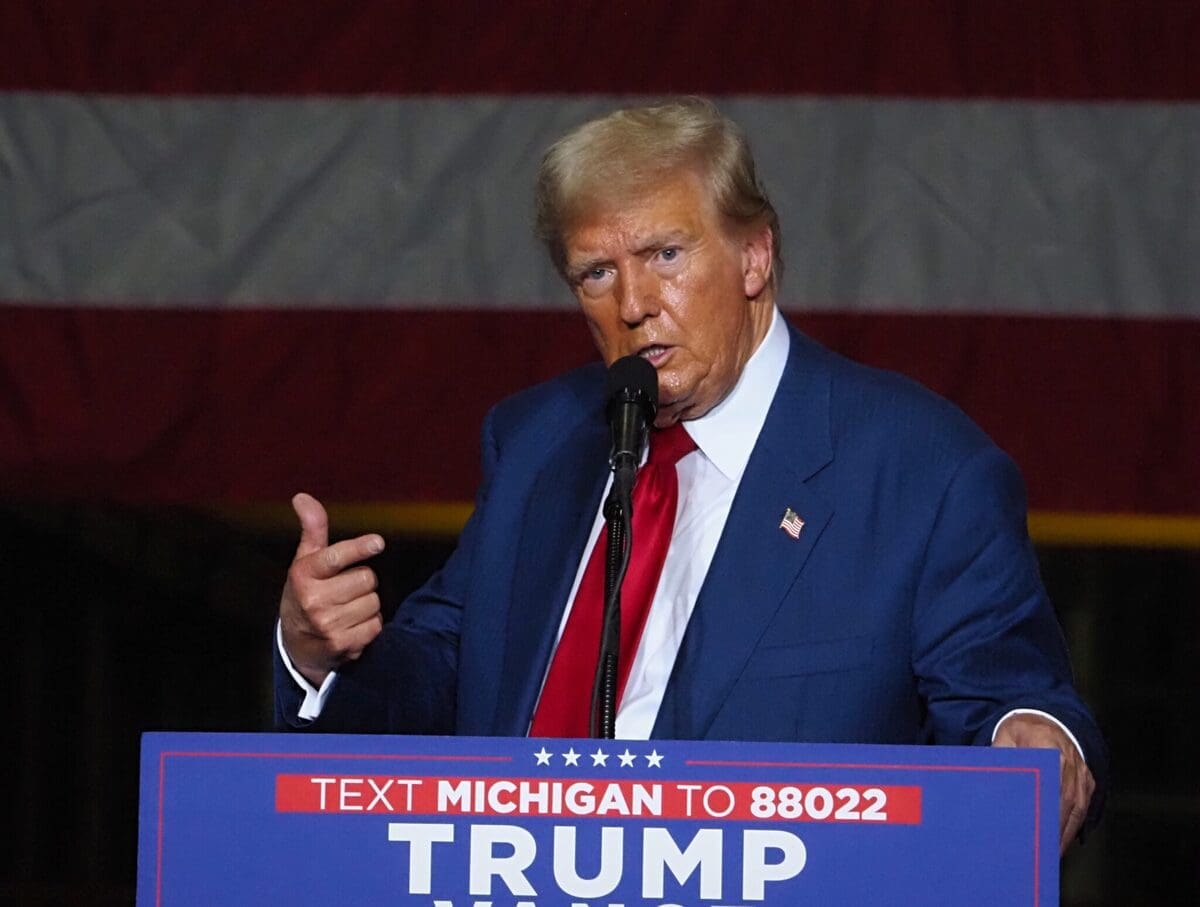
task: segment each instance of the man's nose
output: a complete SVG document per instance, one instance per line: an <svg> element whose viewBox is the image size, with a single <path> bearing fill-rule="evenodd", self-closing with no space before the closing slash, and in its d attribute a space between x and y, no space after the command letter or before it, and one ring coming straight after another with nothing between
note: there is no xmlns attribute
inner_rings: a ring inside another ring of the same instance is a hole
<svg viewBox="0 0 1200 907"><path fill-rule="evenodd" d="M619 275L618 297L619 313L622 321L631 327L635 327L648 317L656 315L659 308L659 299L655 282L651 275L642 273L635 267L627 270Z"/></svg>

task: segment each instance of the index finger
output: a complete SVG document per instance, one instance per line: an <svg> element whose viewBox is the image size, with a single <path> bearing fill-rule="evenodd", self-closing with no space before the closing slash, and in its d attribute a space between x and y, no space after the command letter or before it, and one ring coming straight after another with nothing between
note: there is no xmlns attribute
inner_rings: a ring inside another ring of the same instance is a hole
<svg viewBox="0 0 1200 907"><path fill-rule="evenodd" d="M308 554L303 559L309 568L310 575L319 579L327 579L335 576L345 569L382 552L384 548L384 539L377 534L368 534L341 541Z"/></svg>
<svg viewBox="0 0 1200 907"><path fill-rule="evenodd" d="M1072 765L1073 771L1068 779L1065 769L1061 778L1060 807L1060 851L1065 853L1066 849L1076 837L1086 818L1094 785L1090 771L1085 764Z"/></svg>

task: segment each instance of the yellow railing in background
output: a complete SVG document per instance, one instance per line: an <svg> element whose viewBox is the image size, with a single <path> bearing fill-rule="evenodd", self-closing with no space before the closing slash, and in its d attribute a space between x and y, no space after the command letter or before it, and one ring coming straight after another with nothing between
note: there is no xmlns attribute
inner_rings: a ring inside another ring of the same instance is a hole
<svg viewBox="0 0 1200 907"><path fill-rule="evenodd" d="M329 515L331 536L342 537L369 532L445 537L454 537L459 533L472 511L474 505L468 502L392 503L325 503ZM298 531L298 521L289 504L236 504L207 508L214 515L238 525L266 531Z"/></svg>
<svg viewBox="0 0 1200 907"><path fill-rule="evenodd" d="M1029 514L1028 524L1031 537L1039 545L1140 547L1200 548L1200 517L1132 514L1124 513L1095 514L1034 511Z"/></svg>

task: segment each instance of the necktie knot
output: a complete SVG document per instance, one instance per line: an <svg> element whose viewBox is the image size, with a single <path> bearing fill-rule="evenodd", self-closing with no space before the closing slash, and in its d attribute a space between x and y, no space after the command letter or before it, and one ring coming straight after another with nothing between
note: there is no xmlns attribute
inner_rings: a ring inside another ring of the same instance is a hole
<svg viewBox="0 0 1200 907"><path fill-rule="evenodd" d="M697 449L697 445L686 430L682 422L677 422L665 428L651 432L648 465L665 466L674 466L683 456Z"/></svg>

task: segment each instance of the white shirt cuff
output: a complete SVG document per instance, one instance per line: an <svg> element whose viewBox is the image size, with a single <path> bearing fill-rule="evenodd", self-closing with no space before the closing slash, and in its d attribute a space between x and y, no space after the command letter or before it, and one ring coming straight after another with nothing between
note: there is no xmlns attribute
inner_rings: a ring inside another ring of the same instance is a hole
<svg viewBox="0 0 1200 907"><path fill-rule="evenodd" d="M1047 719L1059 727L1068 737L1078 752L1081 760L1086 764L1086 757L1080 744L1069 728L1052 715L1038 709L1018 708L1008 712L997 722L993 730L992 737L993 744L997 732L1001 724L1010 716L1022 714L1036 715Z"/></svg>
<svg viewBox="0 0 1200 907"><path fill-rule="evenodd" d="M298 712L298 718L308 721L315 720L323 710L325 702L336 683L337 674L334 670L328 673L319 689L313 686L295 667L285 649L282 636L281 622L277 620L276 641L279 654L286 669L300 689L306 694Z"/></svg>

